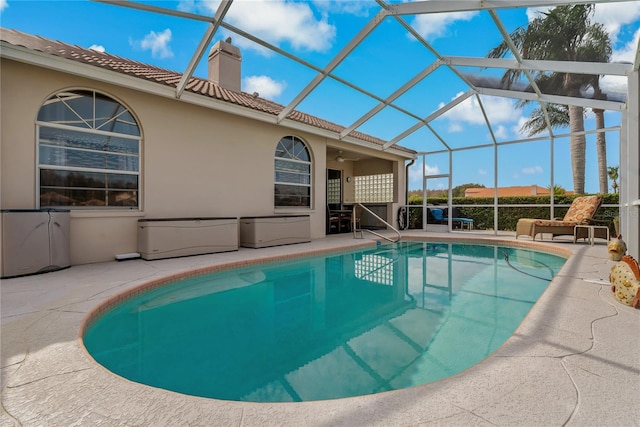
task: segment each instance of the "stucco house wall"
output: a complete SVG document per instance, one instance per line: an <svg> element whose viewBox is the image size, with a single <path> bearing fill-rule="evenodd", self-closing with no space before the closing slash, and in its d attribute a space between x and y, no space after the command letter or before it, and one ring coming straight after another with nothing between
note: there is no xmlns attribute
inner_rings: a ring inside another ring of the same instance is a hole
<svg viewBox="0 0 640 427"><path fill-rule="evenodd" d="M137 252L137 220L141 218L192 217L235 217L280 214L309 214L311 218L311 238L316 239L325 236L327 143L339 146L343 143L312 134L226 113L147 93L2 58L1 65L1 143L0 202L3 209L37 209L36 181L36 116L43 102L51 95L64 89L88 89L100 91L123 103L135 114L143 136L141 155L140 210L71 210L71 261L72 265L113 260L115 254ZM278 140L287 135L295 135L306 142L311 152L313 164L312 209L274 209L274 154ZM404 159L391 154L370 150L370 154L385 158L374 162L396 172L396 185L404 186ZM343 179L355 172L353 168L370 168L369 162L360 162L344 174Z"/></svg>

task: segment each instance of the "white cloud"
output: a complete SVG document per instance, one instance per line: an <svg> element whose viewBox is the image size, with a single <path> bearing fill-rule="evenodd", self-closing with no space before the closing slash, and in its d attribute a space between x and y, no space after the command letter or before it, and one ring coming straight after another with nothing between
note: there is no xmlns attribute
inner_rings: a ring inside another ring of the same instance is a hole
<svg viewBox="0 0 640 427"><path fill-rule="evenodd" d="M286 82L277 82L267 76L262 75L260 76L250 76L243 79L243 91L251 93L257 92L261 97L269 99L275 99L283 92L286 87Z"/></svg>
<svg viewBox="0 0 640 427"><path fill-rule="evenodd" d="M495 127L494 131L494 135L497 139L502 140L506 139L508 136L508 132L506 127L502 125L499 125Z"/></svg>
<svg viewBox="0 0 640 427"><path fill-rule="evenodd" d="M454 23L457 21L469 21L479 13L477 12L453 12L449 13L434 13L418 15L413 20L411 24L414 29L424 38L429 41L445 36L448 32L450 24Z"/></svg>
<svg viewBox="0 0 640 427"><path fill-rule="evenodd" d="M440 174L440 171L438 166L430 166L428 163L426 166L426 174L429 175L436 175Z"/></svg>
<svg viewBox="0 0 640 427"><path fill-rule="evenodd" d="M107 50L103 47L105 46L99 45L94 44L90 46L89 49L92 50L104 53Z"/></svg>
<svg viewBox="0 0 640 427"><path fill-rule="evenodd" d="M478 171L478 175L483 176L488 174L488 171L485 169L479 169Z"/></svg>
<svg viewBox="0 0 640 427"><path fill-rule="evenodd" d="M490 123L494 126L501 123L511 123L517 121L521 116L519 111L515 107L515 101L507 98L494 97L490 96L481 96L482 102ZM441 118L446 118L454 122L460 122L478 125L482 124L486 124L478 99L474 96L468 98L442 115ZM462 95L460 91L452 100ZM440 103L438 108L444 107L445 103Z"/></svg>
<svg viewBox="0 0 640 427"><path fill-rule="evenodd" d="M529 136L526 132L522 132L522 127L529 118L530 117L521 116L516 123L511 129L514 134L516 135L516 139L524 139L529 138ZM548 135L548 131L546 130L535 136L538 137Z"/></svg>
<svg viewBox="0 0 640 427"><path fill-rule="evenodd" d="M302 2L277 2L266 0L236 0L231 6L225 18L227 22L271 43L276 44L289 43L294 49L325 52L331 47L336 35L336 27L328 23L327 17L316 18L309 4ZM214 0L196 3L191 0L182 0L177 8L186 11L201 11L209 15L213 15L220 4L220 0ZM262 53L263 49L242 38L238 38L237 44L244 49L255 49Z"/></svg>
<svg viewBox="0 0 640 427"><path fill-rule="evenodd" d="M372 9L377 9L377 4L372 2L348 0L313 0L313 4L319 9L326 12L335 13L347 14L364 17L369 16Z"/></svg>
<svg viewBox="0 0 640 427"><path fill-rule="evenodd" d="M542 174L543 170L541 166L534 166L530 167L522 168L521 173L524 175L533 175Z"/></svg>
<svg viewBox="0 0 640 427"><path fill-rule="evenodd" d="M604 3L596 4L593 19L594 22L598 22L603 24L610 34L613 45L617 42L620 31L624 26L632 23L640 18L640 2L626 2L624 3Z"/></svg>
<svg viewBox="0 0 640 427"><path fill-rule="evenodd" d="M612 62L626 62L633 63L635 59L638 43L640 36L640 28L634 34L633 38L620 48L612 53Z"/></svg>
<svg viewBox="0 0 640 427"><path fill-rule="evenodd" d="M610 100L621 100L626 99L628 81L626 76L604 76L600 78L600 86L603 92L605 92Z"/></svg>
<svg viewBox="0 0 640 427"><path fill-rule="evenodd" d="M448 132L451 133L458 133L463 131L463 127L460 124L456 123L451 123L449 127L448 128Z"/></svg>
<svg viewBox="0 0 640 427"><path fill-rule="evenodd" d="M172 36L172 31L168 28L159 33L151 31L145 36L143 40L130 40L130 44L135 48L143 50L151 50L153 58L161 58L161 59L173 57L173 52L169 46Z"/></svg>
<svg viewBox="0 0 640 427"><path fill-rule="evenodd" d="M177 10L185 12L192 12L196 10L197 8L194 0L180 0L177 7Z"/></svg>
<svg viewBox="0 0 640 427"><path fill-rule="evenodd" d="M7 0L0 0L0 12L7 8L9 6Z"/></svg>
<svg viewBox="0 0 640 427"><path fill-rule="evenodd" d="M423 164L421 158L409 168L409 174L410 184L418 185L419 188L422 188L423 176ZM426 164L426 175L436 175L440 174L439 166L431 166L428 164Z"/></svg>
<svg viewBox="0 0 640 427"><path fill-rule="evenodd" d="M608 75L600 78L600 86L602 91L606 93L609 99L616 100L621 100L626 99L628 81L626 76L614 76ZM637 52L636 53L640 37L640 29L637 29L634 34L632 39L630 40L619 49L613 51L611 59L612 62L634 63Z"/></svg>

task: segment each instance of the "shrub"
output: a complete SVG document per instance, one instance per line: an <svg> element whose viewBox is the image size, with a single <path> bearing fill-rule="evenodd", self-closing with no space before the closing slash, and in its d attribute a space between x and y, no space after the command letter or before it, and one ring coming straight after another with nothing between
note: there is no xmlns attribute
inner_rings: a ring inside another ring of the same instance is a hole
<svg viewBox="0 0 640 427"><path fill-rule="evenodd" d="M526 206L531 205L550 204L550 196L521 196L517 197L501 197L498 201L498 230L507 231L515 231L518 218L550 218L550 207ZM476 205L493 205L494 198L481 198L453 197L452 204L458 208L459 217L474 219L474 228L482 230L494 230L494 213L492 207L478 206ZM601 207L598 211L595 218L601 220L610 222L611 232L614 233L613 220L620 214L617 206L619 202L619 194L603 194L603 204L617 205L613 207ZM567 213L568 207L578 195L555 195L554 202L556 206L554 210L554 218L562 218ZM409 208L409 228L422 229L422 209L416 208ZM447 205L448 199L444 197L428 197L429 205L438 206ZM414 195L409 198L409 206L422 206L422 197ZM503 205L523 205L512 207ZM560 207L556 205L566 205L566 207Z"/></svg>

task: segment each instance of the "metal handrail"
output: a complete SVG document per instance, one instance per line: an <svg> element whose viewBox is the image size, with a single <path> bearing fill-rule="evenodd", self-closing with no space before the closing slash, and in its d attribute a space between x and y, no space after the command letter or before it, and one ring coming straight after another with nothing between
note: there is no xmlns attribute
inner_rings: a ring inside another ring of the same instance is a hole
<svg viewBox="0 0 640 427"><path fill-rule="evenodd" d="M398 235L396 240L380 234L372 230L366 229L364 230L381 238L393 243L400 241L401 237L401 233L394 227L372 211L368 208L360 203L356 203L353 205L352 218L352 229L354 234L354 238L356 238L356 233L358 232L362 233L363 229L357 227L356 207L360 207L372 215L391 229Z"/></svg>

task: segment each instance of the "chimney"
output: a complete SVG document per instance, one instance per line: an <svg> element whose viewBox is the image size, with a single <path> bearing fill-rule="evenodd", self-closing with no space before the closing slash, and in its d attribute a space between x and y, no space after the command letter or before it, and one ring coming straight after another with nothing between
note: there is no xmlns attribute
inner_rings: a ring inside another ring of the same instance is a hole
<svg viewBox="0 0 640 427"><path fill-rule="evenodd" d="M230 37L223 41L219 41L211 48L208 58L208 80L224 88L237 92L241 91L241 55L238 47L231 45L231 39Z"/></svg>

